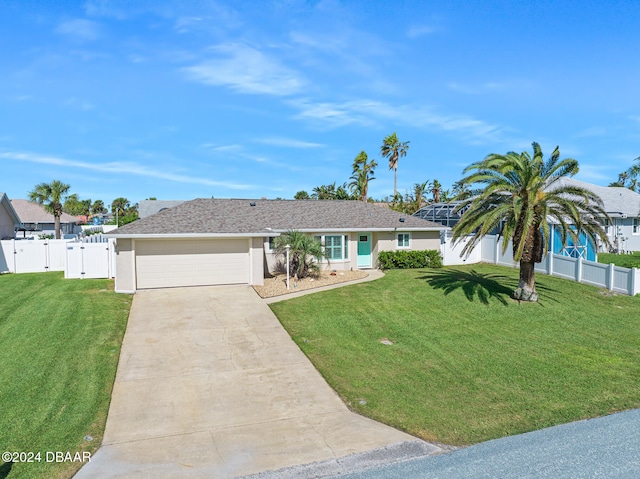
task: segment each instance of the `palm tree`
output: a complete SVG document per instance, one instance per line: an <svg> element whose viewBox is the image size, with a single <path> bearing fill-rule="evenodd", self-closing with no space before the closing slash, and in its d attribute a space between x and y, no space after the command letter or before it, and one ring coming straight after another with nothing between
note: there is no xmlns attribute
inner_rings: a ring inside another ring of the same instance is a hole
<svg viewBox="0 0 640 479"><path fill-rule="evenodd" d="M608 217L598 196L587 189L558 182L561 178L575 175L579 169L577 161L569 158L560 160L560 150L556 148L549 159L545 163L539 143L533 142L533 158L526 152L519 154L510 151L506 155L490 154L482 161L474 163L467 167L463 173L473 172L461 180L465 184L479 186L474 191L474 196L462 202L455 210L465 212L453 229L454 241L470 237L461 254L469 253L485 235L498 228L503 239L503 253L507 250L509 240L513 240L513 259L520 262L520 279L518 288L511 294L515 300L537 301L538 295L535 288L534 269L536 262L540 262L547 251L550 232L549 219L556 221L563 245L568 235L577 242L579 233L585 233L589 239L595 243L598 237L607 246L609 241L600 221Z"/></svg>
<svg viewBox="0 0 640 479"><path fill-rule="evenodd" d="M469 185L465 184L462 180L453 183L453 196L454 194L453 200L466 200L472 196L471 188L470 190Z"/></svg>
<svg viewBox="0 0 640 479"><path fill-rule="evenodd" d="M389 160L389 169L394 169L394 199L397 194L397 171L399 158L406 156L409 146L409 142L400 142L397 137L396 132L384 138L381 148L381 155Z"/></svg>
<svg viewBox="0 0 640 479"><path fill-rule="evenodd" d="M324 257L324 253L321 243L317 240L296 230L290 230L275 238L274 245L275 252L286 256L287 246L289 247L290 258L289 265L289 274L294 278L301 279L319 270L318 264L315 262Z"/></svg>
<svg viewBox="0 0 640 479"><path fill-rule="evenodd" d="M354 198L350 195L347 189L348 188L346 182L341 185L336 187L336 182L332 183L334 184L322 185L313 188L311 196L312 199L323 200L350 200Z"/></svg>
<svg viewBox="0 0 640 479"><path fill-rule="evenodd" d="M91 213L95 215L98 214L103 214L107 212L106 208L104 206L104 202L101 200L98 200L94 201L91 207Z"/></svg>
<svg viewBox="0 0 640 479"><path fill-rule="evenodd" d="M408 214L412 214L419 210L426 202L424 195L428 188L429 180L422 183L414 183L412 192L406 195L406 201L403 202L400 198L400 208L397 210Z"/></svg>
<svg viewBox="0 0 640 479"><path fill-rule="evenodd" d="M61 236L60 225L60 220L63 210L63 198L70 189L70 185L63 183L58 180L53 180L50 184L44 183L37 184L32 191L28 193L29 199L42 205L47 212L53 214L55 227L55 238L60 240Z"/></svg>
<svg viewBox="0 0 640 479"><path fill-rule="evenodd" d="M299 190L294 196L294 199L299 200L306 200L310 199L310 197L307 191L303 190Z"/></svg>
<svg viewBox="0 0 640 479"><path fill-rule="evenodd" d="M442 186L440 182L436 179L429 185L430 191L431 192L433 196L434 203L440 203L441 201Z"/></svg>
<svg viewBox="0 0 640 479"><path fill-rule="evenodd" d="M353 197L366 202L368 194L368 188L369 182L375 179L374 175L374 169L377 165L375 160L368 161L368 156L365 151L361 151L354 160L353 165L353 173L350 179L352 180L349 184Z"/></svg>
<svg viewBox="0 0 640 479"><path fill-rule="evenodd" d="M113 200L111 206L111 212L116 215L116 225L120 227L120 218L124 217L130 207L130 201L124 197L120 197Z"/></svg>

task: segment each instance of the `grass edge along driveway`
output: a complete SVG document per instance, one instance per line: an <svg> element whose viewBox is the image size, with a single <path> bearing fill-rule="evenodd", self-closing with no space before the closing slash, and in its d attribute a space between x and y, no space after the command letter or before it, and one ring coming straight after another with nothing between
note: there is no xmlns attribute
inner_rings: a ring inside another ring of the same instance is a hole
<svg viewBox="0 0 640 479"><path fill-rule="evenodd" d="M131 303L132 296L114 293L112 280L65 280L61 272L25 274L0 275L0 302L2 309L0 320L0 396L0 450L4 451L40 454L40 461L33 457L31 463L0 463L0 478L16 479L33 478L69 478L83 465L78 462L47 462L47 452L70 452L73 458L77 452L95 452L101 443L121 346Z"/></svg>
<svg viewBox="0 0 640 479"><path fill-rule="evenodd" d="M543 275L535 275L540 296L539 304L519 303L508 298L518 281L518 269L481 264L432 270L391 270L382 279L271 304L271 308L297 344L351 409L426 440L455 445L466 445L640 406L640 298L617 295L586 285Z"/></svg>

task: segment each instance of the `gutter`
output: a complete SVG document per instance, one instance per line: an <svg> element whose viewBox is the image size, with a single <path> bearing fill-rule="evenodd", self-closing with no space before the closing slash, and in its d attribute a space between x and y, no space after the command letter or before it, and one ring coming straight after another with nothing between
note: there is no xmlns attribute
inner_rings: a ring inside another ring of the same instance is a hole
<svg viewBox="0 0 640 479"><path fill-rule="evenodd" d="M118 234L110 233L103 234L106 238L139 239L174 239L197 238L242 238L265 237L277 237L281 234L270 230L270 232L240 233L182 233L160 234L132 234L122 233Z"/></svg>

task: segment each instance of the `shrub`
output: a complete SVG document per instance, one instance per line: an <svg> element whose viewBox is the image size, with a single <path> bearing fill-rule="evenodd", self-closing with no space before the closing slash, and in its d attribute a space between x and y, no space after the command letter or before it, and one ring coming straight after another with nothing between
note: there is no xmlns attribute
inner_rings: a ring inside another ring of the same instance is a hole
<svg viewBox="0 0 640 479"><path fill-rule="evenodd" d="M442 267L442 259L438 250L414 250L416 251L403 250L399 251L381 251L378 255L378 265L380 269L398 269L421 268L438 268Z"/></svg>

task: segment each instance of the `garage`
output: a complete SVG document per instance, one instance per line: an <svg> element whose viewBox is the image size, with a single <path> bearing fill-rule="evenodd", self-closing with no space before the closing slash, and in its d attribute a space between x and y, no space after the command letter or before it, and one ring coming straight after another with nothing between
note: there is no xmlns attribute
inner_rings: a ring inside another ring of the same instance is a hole
<svg viewBox="0 0 640 479"><path fill-rule="evenodd" d="M250 241L246 239L174 239L170 240L136 240L135 246L136 289L233 284L248 284L250 279Z"/></svg>

